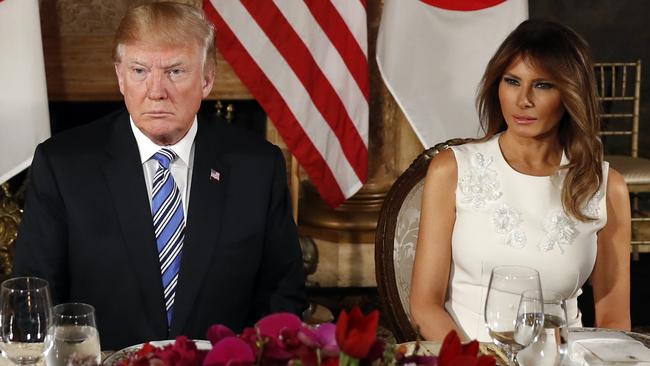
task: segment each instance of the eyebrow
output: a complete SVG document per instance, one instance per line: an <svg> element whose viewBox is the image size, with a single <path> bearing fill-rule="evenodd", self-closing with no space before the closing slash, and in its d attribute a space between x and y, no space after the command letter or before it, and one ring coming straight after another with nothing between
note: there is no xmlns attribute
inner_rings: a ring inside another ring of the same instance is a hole
<svg viewBox="0 0 650 366"><path fill-rule="evenodd" d="M176 61L178 62L175 62L166 66L163 66L164 69L169 69L174 68L176 67L185 65L187 63L180 61Z"/></svg>
<svg viewBox="0 0 650 366"><path fill-rule="evenodd" d="M135 59L131 60L128 60L127 63L132 65L133 64L146 67L148 68L151 67L150 64L146 63L146 62ZM165 69L169 69L184 65L186 64L186 62L180 61L176 61L168 65L163 66L162 68Z"/></svg>
<svg viewBox="0 0 650 366"><path fill-rule="evenodd" d="M532 80L534 82L545 81L549 82L552 81L551 78L547 77L539 77L541 78L536 78ZM511 73L505 73L504 72L503 77L507 77L512 78L517 80L521 80L521 78Z"/></svg>
<svg viewBox="0 0 650 366"><path fill-rule="evenodd" d="M142 66L148 67L150 66L146 63L142 61L140 61L136 59L131 59L133 60L129 60L125 63L130 64L134 64Z"/></svg>

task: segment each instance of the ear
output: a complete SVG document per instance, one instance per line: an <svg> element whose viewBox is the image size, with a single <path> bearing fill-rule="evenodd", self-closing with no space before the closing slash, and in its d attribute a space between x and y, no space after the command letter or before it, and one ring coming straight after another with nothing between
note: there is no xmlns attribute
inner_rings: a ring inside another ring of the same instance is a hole
<svg viewBox="0 0 650 366"><path fill-rule="evenodd" d="M203 77L202 92L203 98L207 98L207 97L210 93L212 89L215 78L216 73L213 67L212 69L205 72L204 73Z"/></svg>
<svg viewBox="0 0 650 366"><path fill-rule="evenodd" d="M121 67L122 63L114 63L115 70L117 78L120 91L123 96L124 94L124 74L122 73L123 69Z"/></svg>

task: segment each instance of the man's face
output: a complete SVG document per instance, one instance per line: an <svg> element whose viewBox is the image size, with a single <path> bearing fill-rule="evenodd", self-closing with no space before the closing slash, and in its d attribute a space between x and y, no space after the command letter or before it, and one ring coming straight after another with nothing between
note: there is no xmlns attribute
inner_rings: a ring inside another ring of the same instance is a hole
<svg viewBox="0 0 650 366"><path fill-rule="evenodd" d="M150 140L161 146L174 144L184 137L190 127L203 99L210 93L215 78L212 72L203 73L201 48L197 46L174 46L158 47L141 43L123 45L121 62L115 65L120 90L124 97L126 106L135 124Z"/></svg>

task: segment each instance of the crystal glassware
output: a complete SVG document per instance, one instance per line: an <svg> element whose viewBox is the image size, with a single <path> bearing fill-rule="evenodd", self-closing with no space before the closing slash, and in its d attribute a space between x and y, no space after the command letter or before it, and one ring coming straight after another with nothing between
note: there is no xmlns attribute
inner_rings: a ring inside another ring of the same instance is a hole
<svg viewBox="0 0 650 366"><path fill-rule="evenodd" d="M485 321L489 334L495 343L505 351L509 358L511 365L518 365L517 353L535 339L534 329L528 328L517 329L517 321L519 316L522 294L528 290L537 290L541 295L541 283L539 273L534 269L523 266L498 266L493 269L491 274L484 311ZM536 321L541 326L541 320L536 316L525 313L526 307L522 309L525 316L531 316L531 319L521 319L533 328ZM541 297L537 304L541 306Z"/></svg>
<svg viewBox="0 0 650 366"><path fill-rule="evenodd" d="M48 366L65 366L69 364L101 364L101 352L99 334L96 325L94 306L82 303L66 303L57 305L53 309L53 320L49 332L48 340L50 343L49 350L46 358Z"/></svg>
<svg viewBox="0 0 650 366"><path fill-rule="evenodd" d="M0 336L1 342L0 347L4 356L15 363L23 365L36 363L41 359L46 351L46 340L49 327L51 323L51 301L48 284L46 280L34 277L17 277L3 282L0 287Z"/></svg>
<svg viewBox="0 0 650 366"><path fill-rule="evenodd" d="M536 289L524 291L521 296L518 308L518 312L515 327L514 337L517 344L524 345L529 345L538 339L545 320L543 292Z"/></svg>
<svg viewBox="0 0 650 366"><path fill-rule="evenodd" d="M543 328L537 340L533 343L524 351L520 355L519 360L522 364L539 366L554 365L560 365L564 361L568 351L568 335L566 305L564 297L561 293L551 290L543 289L544 319Z"/></svg>

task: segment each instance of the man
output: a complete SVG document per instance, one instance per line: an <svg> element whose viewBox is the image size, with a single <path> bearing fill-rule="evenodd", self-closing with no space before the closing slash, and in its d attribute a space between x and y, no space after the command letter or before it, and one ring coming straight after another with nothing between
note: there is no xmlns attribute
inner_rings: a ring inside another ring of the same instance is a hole
<svg viewBox="0 0 650 366"><path fill-rule="evenodd" d="M14 275L35 275L49 280L54 302L84 302L95 306L103 349L116 349L150 340L172 338L181 334L203 339L210 324L221 323L238 330L270 312L289 311L299 314L305 307L304 278L296 228L291 216L283 156L278 148L225 124L196 118L201 101L211 91L215 72L214 32L200 10L184 4L154 3L130 9L117 30L114 45L115 70L128 112L121 111L52 138L36 148L23 220L16 245Z"/></svg>

